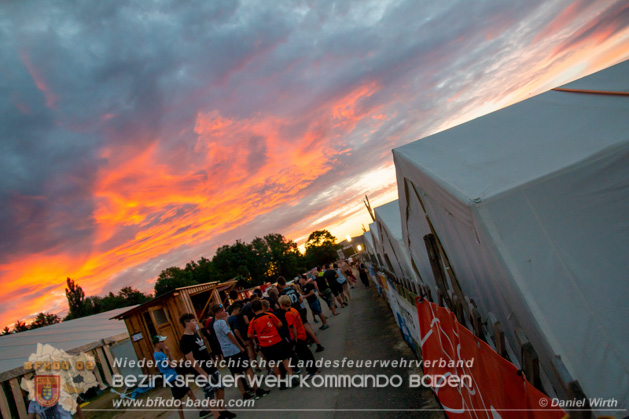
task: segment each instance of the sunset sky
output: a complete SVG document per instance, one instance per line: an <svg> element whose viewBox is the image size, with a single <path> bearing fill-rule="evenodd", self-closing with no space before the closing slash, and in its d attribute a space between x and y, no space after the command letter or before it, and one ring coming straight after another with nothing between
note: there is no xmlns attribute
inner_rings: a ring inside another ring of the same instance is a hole
<svg viewBox="0 0 629 419"><path fill-rule="evenodd" d="M131 2L117 1L39 2L13 0L0 3L0 145L0 328L41 311L58 313L67 308L64 290L66 276L75 279L89 295L102 294L129 285L150 292L160 270L205 256L211 259L217 246L277 231L301 244L312 230L327 228L339 238L360 234L370 220L361 200L367 193L374 207L397 198L391 149L521 100L629 58L629 4L625 1L382 1L265 1Z"/></svg>

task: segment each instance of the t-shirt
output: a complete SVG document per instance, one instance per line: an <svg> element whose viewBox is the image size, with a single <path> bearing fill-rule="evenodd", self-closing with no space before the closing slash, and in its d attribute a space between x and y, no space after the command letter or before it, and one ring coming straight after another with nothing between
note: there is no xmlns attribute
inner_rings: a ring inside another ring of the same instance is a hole
<svg viewBox="0 0 629 419"><path fill-rule="evenodd" d="M306 298L309 303L314 303L317 299L315 283L313 281L309 281L302 287L304 295L305 295L309 294L313 289L316 292L312 295L307 297Z"/></svg>
<svg viewBox="0 0 629 419"><path fill-rule="evenodd" d="M238 337L236 333L237 329L239 331L242 338L246 340L247 338L246 333L247 335L247 327L240 315L233 315L228 317L227 322L234 334L239 340L241 344L245 344ZM243 330L244 327L244 332Z"/></svg>
<svg viewBox="0 0 629 419"><path fill-rule="evenodd" d="M214 322L214 329L217 338L220 344L223 356L228 357L240 353L240 349L229 339L228 335L233 333L225 320L219 319Z"/></svg>
<svg viewBox="0 0 629 419"><path fill-rule="evenodd" d="M170 365L169 359L165 353L160 351L154 351L154 358L157 364L159 370L162 374L166 382L170 382L176 378L177 374L176 370L172 367Z"/></svg>
<svg viewBox="0 0 629 419"><path fill-rule="evenodd" d="M300 297L299 293L296 290L293 286L286 286L279 294L280 296L285 295L286 295L290 298L291 302L291 306L294 308L299 309L300 305L299 299Z"/></svg>
<svg viewBox="0 0 629 419"><path fill-rule="evenodd" d="M277 308L279 309L273 311L273 314L282 322L282 326L278 328L278 332L279 331L281 336L286 338L290 338L290 333L288 329L286 319L285 317L286 311L280 308Z"/></svg>
<svg viewBox="0 0 629 419"><path fill-rule="evenodd" d="M243 316L247 316L248 320L250 321L254 316L253 312L251 308L251 302L246 303L241 310L241 315Z"/></svg>
<svg viewBox="0 0 629 419"><path fill-rule="evenodd" d="M195 333L191 335L184 334L180 341L180 349L185 358L187 354L192 352L194 359L198 361L205 372L212 374L217 370L212 361L211 362L211 357L202 338ZM198 373L192 366L189 372L198 375Z"/></svg>
<svg viewBox="0 0 629 419"><path fill-rule="evenodd" d="M329 288L328 283L325 277L321 275L321 276L316 277L317 286L318 286L320 292L322 293Z"/></svg>
<svg viewBox="0 0 629 419"><path fill-rule="evenodd" d="M37 414L39 418L44 419L72 419L72 415L67 411L63 409L59 403L49 407L45 408L40 405L40 404L33 400L34 401L30 401L28 408L28 414L32 413Z"/></svg>
<svg viewBox="0 0 629 419"><path fill-rule="evenodd" d="M303 325L299 312L293 308L290 308L285 314L287 325L289 328L292 340L296 340L293 329L293 324L297 330L297 339L301 341L305 341L307 336L306 331Z"/></svg>
<svg viewBox="0 0 629 419"><path fill-rule="evenodd" d="M327 269L323 275L327 280L330 285L333 281L336 281L337 272L332 269Z"/></svg>
<svg viewBox="0 0 629 419"><path fill-rule="evenodd" d="M336 289L340 288L340 284L338 283L337 278L336 279L337 273L332 269L328 269L330 270L325 271L324 276L327 280L329 285L331 289Z"/></svg>
<svg viewBox="0 0 629 419"><path fill-rule="evenodd" d="M346 281L346 279L342 272L340 268L339 267L336 271L337 275L338 275L337 282L341 284L345 283Z"/></svg>
<svg viewBox="0 0 629 419"><path fill-rule="evenodd" d="M249 325L248 334L256 336L261 347L266 347L271 346L280 342L281 338L277 328L280 321L277 317L269 313L266 313L257 315L250 321Z"/></svg>

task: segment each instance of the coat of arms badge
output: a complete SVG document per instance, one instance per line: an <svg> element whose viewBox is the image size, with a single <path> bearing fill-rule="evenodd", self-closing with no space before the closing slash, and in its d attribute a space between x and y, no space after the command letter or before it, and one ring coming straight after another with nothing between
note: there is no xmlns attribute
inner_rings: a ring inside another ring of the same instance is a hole
<svg viewBox="0 0 629 419"><path fill-rule="evenodd" d="M60 376L54 375L39 375L34 377L35 391L35 401L43 407L50 407L59 402L61 385Z"/></svg>

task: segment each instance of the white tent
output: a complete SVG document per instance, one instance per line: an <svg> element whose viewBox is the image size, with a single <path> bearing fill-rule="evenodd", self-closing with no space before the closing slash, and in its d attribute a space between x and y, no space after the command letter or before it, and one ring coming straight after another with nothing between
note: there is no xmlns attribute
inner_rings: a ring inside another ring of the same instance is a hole
<svg viewBox="0 0 629 419"><path fill-rule="evenodd" d="M370 255L375 256L376 252L375 253L375 248L373 242L372 234L370 231L366 231L363 235L365 247L365 249Z"/></svg>
<svg viewBox="0 0 629 419"><path fill-rule="evenodd" d="M551 91L448 130L393 150L401 209L410 212L409 220L403 220L403 234L418 265L429 270L422 237L430 231L422 210L422 204L443 246L465 294L474 299L485 318L491 310L502 323L512 348L516 347L513 329L519 327L523 329L540 357L541 366L553 385L559 385L550 365L551 356L558 354L573 377L578 379L587 397L616 398L620 408L629 408L629 301L629 280L627 272L629 257L629 96L629 65L628 61L562 87L581 91Z"/></svg>
<svg viewBox="0 0 629 419"><path fill-rule="evenodd" d="M67 352L86 345L116 336L122 339L129 336L124 322L119 320L112 320L112 317L130 309L131 306L93 315L23 332L0 337L0 374L23 365L31 354L36 353L38 343L51 345Z"/></svg>
<svg viewBox="0 0 629 419"><path fill-rule="evenodd" d="M378 259L380 265L384 266L385 262L384 261L384 253L382 248L381 241L378 231L378 228L376 222L372 222L374 223L369 224L369 230L372 236L373 243L375 252L374 256Z"/></svg>
<svg viewBox="0 0 629 419"><path fill-rule="evenodd" d="M388 268L401 280L406 279L410 280L415 284L419 281L413 270L410 255L406 246L403 241L401 223L399 201L396 200L374 209L381 243L385 258L385 263L392 265ZM418 292L414 285L410 291Z"/></svg>

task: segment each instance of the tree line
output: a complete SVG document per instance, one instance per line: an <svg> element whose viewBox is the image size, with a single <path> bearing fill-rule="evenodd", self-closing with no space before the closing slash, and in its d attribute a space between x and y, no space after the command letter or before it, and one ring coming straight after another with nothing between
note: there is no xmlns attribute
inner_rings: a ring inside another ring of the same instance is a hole
<svg viewBox="0 0 629 419"><path fill-rule="evenodd" d="M337 259L337 248L336 239L328 230L319 230L311 233L306 241L304 255L299 251L296 243L280 234L274 233L255 238L249 243L238 240L232 244L219 247L211 260L203 257L196 261L192 260L182 268L174 266L165 269L159 274L154 287L154 294L146 294L131 287L124 287L115 294L111 292L105 296L86 296L83 290L74 280L67 278L66 296L68 303L68 314L62 321L74 319L147 302L155 296L159 296L176 288L215 281L222 282L233 279L238 279L238 285L247 288L256 286L266 282L275 282L278 276L283 276L289 279L314 267L319 266ZM34 321L29 324L20 320L15 322L12 329L7 326L1 331L0 335L20 332L61 322L61 318L55 314L43 312L37 315Z"/></svg>

